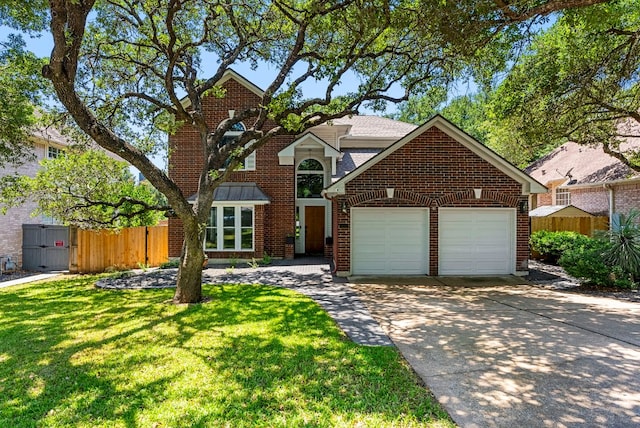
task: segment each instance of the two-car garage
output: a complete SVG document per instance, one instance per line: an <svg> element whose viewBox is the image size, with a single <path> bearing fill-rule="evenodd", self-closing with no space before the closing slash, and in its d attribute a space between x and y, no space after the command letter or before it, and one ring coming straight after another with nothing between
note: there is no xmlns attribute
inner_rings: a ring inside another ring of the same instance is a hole
<svg viewBox="0 0 640 428"><path fill-rule="evenodd" d="M429 251L437 251L438 275L480 275L513 274L515 269L516 221L515 208L438 208L437 224L438 236L438 249L429 249L429 232L430 212L428 208L353 208L351 218L351 247L352 275L392 275L429 274Z"/></svg>

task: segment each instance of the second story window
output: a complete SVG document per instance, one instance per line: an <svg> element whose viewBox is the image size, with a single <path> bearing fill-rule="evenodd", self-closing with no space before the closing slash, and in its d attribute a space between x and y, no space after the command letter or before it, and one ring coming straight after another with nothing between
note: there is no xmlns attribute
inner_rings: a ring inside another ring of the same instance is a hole
<svg viewBox="0 0 640 428"><path fill-rule="evenodd" d="M235 123L230 130L225 133L222 139L219 144L220 147L237 141L240 137L246 130L242 123ZM256 156L254 152L249 155L243 160L242 165L238 170L255 170L255 162ZM229 164L229 158L225 163L225 167ZM252 143L248 143L245 147L247 147Z"/></svg>
<svg viewBox="0 0 640 428"><path fill-rule="evenodd" d="M50 146L48 146L47 151L47 158L50 159L54 159L58 157L62 154L62 149L56 147Z"/></svg>
<svg viewBox="0 0 640 428"><path fill-rule="evenodd" d="M568 189L556 189L556 205L565 206L567 206L571 204L570 195L570 193Z"/></svg>

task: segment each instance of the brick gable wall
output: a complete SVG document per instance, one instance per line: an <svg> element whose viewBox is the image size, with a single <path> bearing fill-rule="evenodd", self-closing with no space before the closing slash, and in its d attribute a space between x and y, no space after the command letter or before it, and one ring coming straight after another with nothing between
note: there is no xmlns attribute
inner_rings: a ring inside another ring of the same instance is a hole
<svg viewBox="0 0 640 428"><path fill-rule="evenodd" d="M276 257L284 257L284 247L286 235L294 232L295 216L295 174L293 166L280 166L277 153L293 141L292 136L280 136L272 139L256 152L256 171L235 171L229 181L236 182L255 182L271 199L271 203L263 207L257 206L255 211L254 252L209 252L209 257L227 258L231 257L246 258L256 257L261 258L265 250L270 255ZM199 135L192 126L186 125L169 137L170 156L169 174L176 182L187 198L196 192L200 175L204 162L203 152ZM213 128L228 117L228 111L255 107L260 101L259 97L234 80L228 80L223 86L226 90L226 96L222 98L208 97L203 100L203 108L208 124ZM173 218L169 222L169 257L180 257L183 238L182 224L179 219ZM269 129L275 125L271 122L265 130Z"/></svg>
<svg viewBox="0 0 640 428"><path fill-rule="evenodd" d="M338 272L350 272L350 212L345 213L338 209L344 201L349 207L431 207L429 219L430 249L429 271L431 275L437 275L438 263L438 207L502 207L517 208L519 201L527 199L521 195L521 184L517 182L437 128L432 127L346 184L346 194L335 198L333 212L335 216L334 234L339 238L334 241L334 261ZM528 244L529 230L528 214L517 211L517 227L516 270L525 270L529 252ZM473 188L483 188L482 199L474 199ZM386 187L395 188L394 199L386 198Z"/></svg>

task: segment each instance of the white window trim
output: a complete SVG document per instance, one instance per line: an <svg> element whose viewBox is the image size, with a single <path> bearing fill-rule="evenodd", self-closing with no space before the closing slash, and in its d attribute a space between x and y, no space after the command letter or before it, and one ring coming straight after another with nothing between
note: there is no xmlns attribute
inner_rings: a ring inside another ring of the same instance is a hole
<svg viewBox="0 0 640 428"><path fill-rule="evenodd" d="M322 196L318 197L308 198L304 198L298 197L298 174L313 175L321 175L323 182L323 188L327 187L327 166L323 160L315 156L307 156L302 159L298 162L296 166L295 181L295 192L296 200L305 201L315 200L322 199ZM306 160L309 159L316 160L323 167L322 171L310 170L299 170L300 165Z"/></svg>
<svg viewBox="0 0 640 428"><path fill-rule="evenodd" d="M203 247L205 252L221 253L222 252L251 252L255 251L255 205L243 204L214 204L211 209L216 208L216 220L218 232L217 235L216 249L206 248L206 233L205 236L205 242L203 242ZM235 222L234 226L235 240L235 249L224 248L224 233L219 233L224 227L224 208L230 208L234 207L234 216ZM245 248L241 248L242 242L241 209L244 208L250 208L252 213L252 244L250 249ZM208 225L207 225L206 229L214 229Z"/></svg>
<svg viewBox="0 0 640 428"><path fill-rule="evenodd" d="M556 201L555 205L567 206L571 204L571 194L569 190L561 188L557 188L555 191Z"/></svg>
<svg viewBox="0 0 640 428"><path fill-rule="evenodd" d="M242 167L237 169L237 171L256 171L256 152L255 150L245 158L241 163ZM242 135L246 131L246 127L240 121L239 125L241 125L244 130L242 131L228 131L224 134L223 138L228 137L238 137ZM248 143L244 145L245 149L251 146L256 140L253 140ZM220 168L221 172L227 169L225 168ZM251 165L248 167L246 166Z"/></svg>
<svg viewBox="0 0 640 428"><path fill-rule="evenodd" d="M59 147L47 144L46 149L46 154L45 152L46 159L55 159L63 153L63 149ZM56 156L51 156L51 150L53 150L56 152Z"/></svg>

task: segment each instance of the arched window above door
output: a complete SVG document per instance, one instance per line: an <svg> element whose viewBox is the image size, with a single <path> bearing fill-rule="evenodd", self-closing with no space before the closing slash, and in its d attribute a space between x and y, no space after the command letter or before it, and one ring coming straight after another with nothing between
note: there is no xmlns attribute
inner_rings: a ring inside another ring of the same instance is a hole
<svg viewBox="0 0 640 428"><path fill-rule="evenodd" d="M296 175L297 189L297 198L321 198L321 192L324 187L324 178L325 174L323 165L318 160L309 158L302 161L298 166Z"/></svg>

